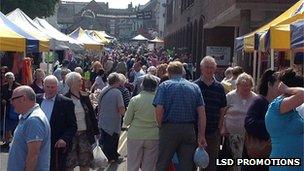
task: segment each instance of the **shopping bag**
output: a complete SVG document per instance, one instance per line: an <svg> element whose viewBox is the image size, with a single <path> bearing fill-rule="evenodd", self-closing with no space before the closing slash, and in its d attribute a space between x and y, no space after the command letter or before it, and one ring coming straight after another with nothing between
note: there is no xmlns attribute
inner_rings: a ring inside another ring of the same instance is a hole
<svg viewBox="0 0 304 171"><path fill-rule="evenodd" d="M207 152L206 152L204 148L198 147L195 152L194 157L194 162L198 167L203 168L203 169L207 167L209 163L209 156Z"/></svg>
<svg viewBox="0 0 304 171"><path fill-rule="evenodd" d="M103 152L100 146L99 147L99 142L97 138L95 138L95 141L96 145L93 149L93 158L94 156L93 162L93 166L96 168L103 168L107 166L108 164L108 160L104 153Z"/></svg>

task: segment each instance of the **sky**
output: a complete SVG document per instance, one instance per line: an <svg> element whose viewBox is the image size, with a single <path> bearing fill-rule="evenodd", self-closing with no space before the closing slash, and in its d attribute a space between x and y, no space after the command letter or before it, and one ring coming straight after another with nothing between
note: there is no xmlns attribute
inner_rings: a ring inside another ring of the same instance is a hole
<svg viewBox="0 0 304 171"><path fill-rule="evenodd" d="M133 6L133 7L138 5L138 4L142 5L146 4L149 0L94 0L97 2L109 2L109 8L127 8L129 3L132 2ZM64 1L68 1L85 2L89 2L92 0L61 0Z"/></svg>

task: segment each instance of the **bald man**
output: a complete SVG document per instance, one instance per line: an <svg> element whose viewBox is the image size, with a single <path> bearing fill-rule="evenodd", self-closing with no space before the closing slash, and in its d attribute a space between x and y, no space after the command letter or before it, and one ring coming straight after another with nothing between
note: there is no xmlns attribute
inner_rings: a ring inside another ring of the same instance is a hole
<svg viewBox="0 0 304 171"><path fill-rule="evenodd" d="M50 155L51 133L50 126L46 116L39 106L36 102L36 95L32 88L28 86L19 86L14 90L12 95L11 102L14 107L16 112L20 114L19 118L19 123L14 133L14 137L12 143L9 153L8 164L7 170L10 171L22 170L29 171L35 170L44 171L48 171L50 166Z"/></svg>

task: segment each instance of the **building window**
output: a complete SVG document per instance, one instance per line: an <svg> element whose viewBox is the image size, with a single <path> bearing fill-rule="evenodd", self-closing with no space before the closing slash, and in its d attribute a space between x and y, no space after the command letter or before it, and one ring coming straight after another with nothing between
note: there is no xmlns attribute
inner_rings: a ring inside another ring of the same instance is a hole
<svg viewBox="0 0 304 171"><path fill-rule="evenodd" d="M194 0L181 0L181 13L186 9L191 6L194 2Z"/></svg>

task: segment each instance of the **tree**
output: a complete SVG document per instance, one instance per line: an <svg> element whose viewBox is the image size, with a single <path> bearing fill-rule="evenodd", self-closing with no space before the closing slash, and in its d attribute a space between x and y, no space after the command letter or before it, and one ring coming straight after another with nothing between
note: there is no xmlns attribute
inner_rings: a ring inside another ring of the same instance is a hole
<svg viewBox="0 0 304 171"><path fill-rule="evenodd" d="M0 6L0 10L5 14L6 14L16 9L17 8L19 8L24 12L30 17L32 18L39 17L46 17L50 16L54 14L55 6L59 1L60 0L0 0L1 2Z"/></svg>

